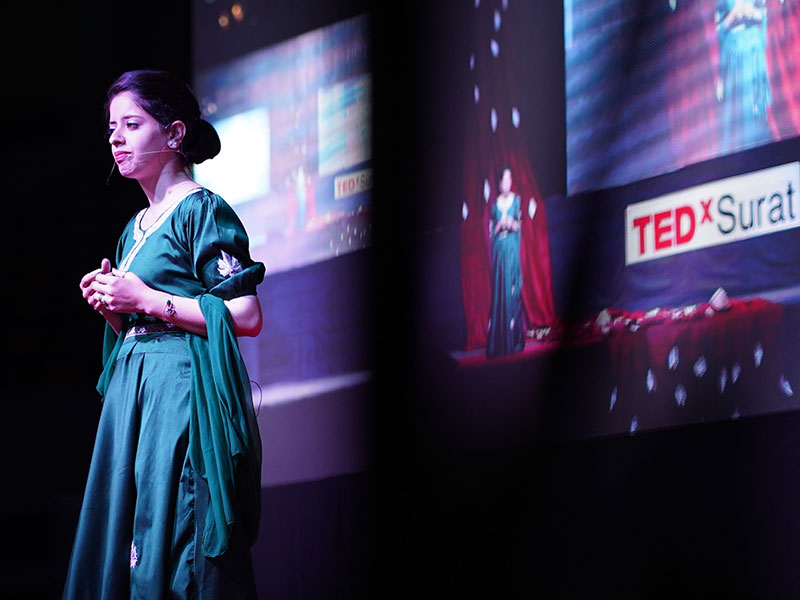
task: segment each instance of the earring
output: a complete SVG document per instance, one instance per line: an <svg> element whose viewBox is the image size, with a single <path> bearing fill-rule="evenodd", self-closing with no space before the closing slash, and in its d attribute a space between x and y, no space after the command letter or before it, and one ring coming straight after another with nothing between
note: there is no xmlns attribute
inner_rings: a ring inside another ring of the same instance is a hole
<svg viewBox="0 0 800 600"><path fill-rule="evenodd" d="M175 149L177 145L177 143L173 140L168 143L169 147Z"/></svg>

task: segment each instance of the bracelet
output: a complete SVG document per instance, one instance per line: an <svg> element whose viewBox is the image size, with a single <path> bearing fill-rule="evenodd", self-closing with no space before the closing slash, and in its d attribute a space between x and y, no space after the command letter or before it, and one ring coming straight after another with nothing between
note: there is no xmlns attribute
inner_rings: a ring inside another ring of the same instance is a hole
<svg viewBox="0 0 800 600"><path fill-rule="evenodd" d="M165 300L165 313L168 319L173 317L176 313L175 307L171 297Z"/></svg>

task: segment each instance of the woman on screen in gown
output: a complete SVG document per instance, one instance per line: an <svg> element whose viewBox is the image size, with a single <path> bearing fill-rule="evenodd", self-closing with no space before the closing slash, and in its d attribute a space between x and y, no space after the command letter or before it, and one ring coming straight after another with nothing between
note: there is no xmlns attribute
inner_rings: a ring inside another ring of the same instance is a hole
<svg viewBox="0 0 800 600"><path fill-rule="evenodd" d="M491 298L487 342L487 356L494 357L520 352L524 348L525 330L522 312L522 276L520 256L521 198L512 192L512 174L510 168L504 168L501 173L498 195L490 210L491 266Z"/></svg>
<svg viewBox="0 0 800 600"><path fill-rule="evenodd" d="M717 84L717 97L722 107L722 148L726 151L734 151L770 141L771 137L767 110L772 101L766 55L767 43L767 14L765 0L717 0L715 19L719 41L719 54L720 72Z"/></svg>
<svg viewBox="0 0 800 600"><path fill-rule="evenodd" d="M81 279L80 288L85 301L106 320L104 368L98 384L103 403L88 479L64 591L66 599L175 598L255 598L255 586L249 550L258 530L260 511L260 440L252 404L249 380L235 336L257 336L263 323L256 287L264 277L264 266L250 259L247 236L238 217L223 199L191 180L189 166L217 155L221 144L214 128L201 118L197 101L186 84L164 71L134 71L123 74L108 90L106 110L111 152L121 175L138 181L149 203L126 224L118 243L114 269L107 258Z"/></svg>

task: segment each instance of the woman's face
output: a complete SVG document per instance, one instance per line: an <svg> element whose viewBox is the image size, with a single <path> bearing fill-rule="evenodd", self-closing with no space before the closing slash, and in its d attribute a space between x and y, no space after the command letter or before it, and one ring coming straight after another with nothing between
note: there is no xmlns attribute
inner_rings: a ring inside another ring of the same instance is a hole
<svg viewBox="0 0 800 600"><path fill-rule="evenodd" d="M500 192L503 194L507 194L511 191L512 179L511 173L510 169L504 169L500 182Z"/></svg>
<svg viewBox="0 0 800 600"><path fill-rule="evenodd" d="M109 106L109 141L114 159L122 176L139 180L158 175L169 160L174 158L175 151L168 147L169 135L154 118L137 104L138 96L127 91L119 94L112 99Z"/></svg>

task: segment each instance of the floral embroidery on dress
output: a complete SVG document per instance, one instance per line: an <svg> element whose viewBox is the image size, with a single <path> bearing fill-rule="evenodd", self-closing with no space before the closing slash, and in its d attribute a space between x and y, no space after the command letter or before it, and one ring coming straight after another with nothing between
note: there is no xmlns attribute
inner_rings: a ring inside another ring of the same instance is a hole
<svg viewBox="0 0 800 600"><path fill-rule="evenodd" d="M218 261L218 270L221 275L225 277L229 277L242 271L242 267L239 260L222 250L221 252L222 256Z"/></svg>
<svg viewBox="0 0 800 600"><path fill-rule="evenodd" d="M130 568L132 569L136 567L139 562L139 558L138 551L136 547L134 542L132 541L131 545L130 554Z"/></svg>

